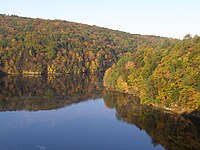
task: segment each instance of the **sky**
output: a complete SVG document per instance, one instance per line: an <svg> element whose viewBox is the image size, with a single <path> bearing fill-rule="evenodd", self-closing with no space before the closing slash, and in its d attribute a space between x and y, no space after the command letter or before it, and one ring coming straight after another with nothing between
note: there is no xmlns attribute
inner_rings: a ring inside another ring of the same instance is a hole
<svg viewBox="0 0 200 150"><path fill-rule="evenodd" d="M196 35L200 35L200 0L0 0L0 14L15 15L26 17L49 19L59 19L92 25L96 25L102 27L123 31L135 34L149 35L153 35L176 38L183 38L184 35L189 34Z"/></svg>

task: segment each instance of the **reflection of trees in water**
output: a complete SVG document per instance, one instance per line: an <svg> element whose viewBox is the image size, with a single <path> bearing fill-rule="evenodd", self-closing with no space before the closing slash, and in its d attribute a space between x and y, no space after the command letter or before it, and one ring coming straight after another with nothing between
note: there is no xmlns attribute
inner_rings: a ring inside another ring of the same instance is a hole
<svg viewBox="0 0 200 150"><path fill-rule="evenodd" d="M16 76L7 76L0 79L0 111L26 110L32 110L30 111L39 110L56 109L74 103L86 100L90 98L97 98L101 96L102 86L102 75L91 75L83 74L81 75L70 75L63 77L47 77L39 76L35 77L31 76L26 76L22 77Z"/></svg>
<svg viewBox="0 0 200 150"><path fill-rule="evenodd" d="M166 111L148 106L139 104L138 98L132 97L129 95L122 94L114 92L104 92L103 96L105 104L107 107L116 109L116 114L117 118L126 122L130 124L134 124L139 128L146 131L152 138L152 143L156 145L160 144L167 149L174 150L181 149L179 150L189 149L193 150L200 149L200 121L200 117L198 118L191 117L191 115L187 115L187 118L177 114L173 114L168 111Z"/></svg>

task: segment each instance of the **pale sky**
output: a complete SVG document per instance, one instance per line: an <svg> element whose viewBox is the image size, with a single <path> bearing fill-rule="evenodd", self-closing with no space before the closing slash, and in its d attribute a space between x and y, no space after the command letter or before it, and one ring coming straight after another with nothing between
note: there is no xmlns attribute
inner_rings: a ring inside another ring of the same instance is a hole
<svg viewBox="0 0 200 150"><path fill-rule="evenodd" d="M193 35L200 35L200 0L0 0L0 13L12 15L13 14L26 17L38 18L51 19L59 19L76 22L83 23L91 25L95 25L112 29L128 32L135 34L152 35L163 36L167 37L180 38L189 33Z"/></svg>

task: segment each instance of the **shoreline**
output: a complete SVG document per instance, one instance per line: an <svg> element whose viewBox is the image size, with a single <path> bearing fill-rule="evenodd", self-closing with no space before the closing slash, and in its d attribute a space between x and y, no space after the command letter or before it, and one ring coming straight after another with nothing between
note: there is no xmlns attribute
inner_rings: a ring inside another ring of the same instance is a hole
<svg viewBox="0 0 200 150"><path fill-rule="evenodd" d="M143 104L139 96L137 95L135 95L129 92L124 91L124 92L122 91L110 89L109 90L105 87L104 87L107 93L108 92L115 92L123 94L126 94L132 96L138 97L139 101L139 102L141 105L145 105L153 107L156 109L163 109L161 110L166 111L170 113L173 113L181 115L186 115L188 116L193 115L197 116L194 114L197 114L200 119L200 109L189 109L178 107L177 106L174 108L169 108L164 106L164 107L161 105L150 103L144 103L143 101ZM181 109L183 110L180 110Z"/></svg>

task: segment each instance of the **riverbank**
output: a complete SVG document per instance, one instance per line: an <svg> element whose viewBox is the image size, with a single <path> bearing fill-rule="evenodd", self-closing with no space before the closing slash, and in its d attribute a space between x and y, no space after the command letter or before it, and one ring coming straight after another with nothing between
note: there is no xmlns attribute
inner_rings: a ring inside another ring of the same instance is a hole
<svg viewBox="0 0 200 150"><path fill-rule="evenodd" d="M146 105L152 107L152 108L162 110L169 113L173 113L173 114L175 113L181 115L189 116L194 117L196 117L200 119L200 110L199 108L195 109L194 109L183 107L178 106L178 104L171 104L173 103L169 104L168 102L168 106L170 105L171 107L167 107L166 105L159 103L155 103L148 101L149 102L145 101L142 101L140 97L139 96L128 91L122 91L118 90L108 89L105 87L104 91L109 93L110 92L119 93L132 97L134 97L134 101L136 96L137 97L137 101L142 105Z"/></svg>

